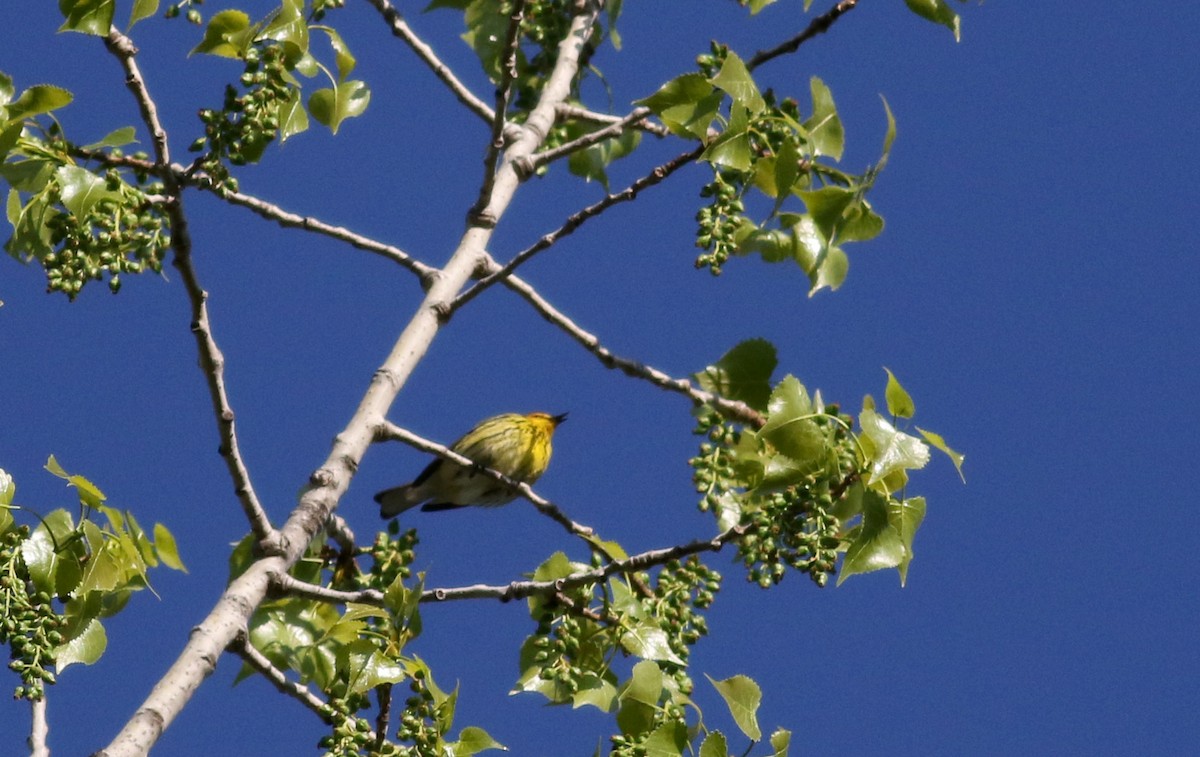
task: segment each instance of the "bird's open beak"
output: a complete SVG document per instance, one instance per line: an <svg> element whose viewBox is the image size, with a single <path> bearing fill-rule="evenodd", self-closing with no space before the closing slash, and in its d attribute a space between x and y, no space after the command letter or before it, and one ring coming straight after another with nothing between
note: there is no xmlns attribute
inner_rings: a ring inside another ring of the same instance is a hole
<svg viewBox="0 0 1200 757"><path fill-rule="evenodd" d="M564 422L568 418L568 413L564 413L559 415L553 416L551 418L556 426Z"/></svg>

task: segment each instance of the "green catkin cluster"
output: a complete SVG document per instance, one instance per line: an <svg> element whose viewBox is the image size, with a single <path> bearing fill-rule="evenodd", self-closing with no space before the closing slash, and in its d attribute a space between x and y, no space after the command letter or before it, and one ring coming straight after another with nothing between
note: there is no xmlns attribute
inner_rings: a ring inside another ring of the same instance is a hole
<svg viewBox="0 0 1200 757"><path fill-rule="evenodd" d="M826 481L815 480L810 484L790 487L784 491L774 493L764 498L761 507L745 514L743 522L747 524L747 532L738 545L738 557L748 569L747 579L765 588L780 583L789 567L807 574L819 586L825 586L836 568L839 522L831 513L833 502Z"/></svg>
<svg viewBox="0 0 1200 757"><path fill-rule="evenodd" d="M666 564L659 574L653 597L644 599L643 604L651 617L657 618L666 634L671 651L685 661L689 658L690 648L708 633L707 621L701 613L711 606L720 587L721 575L703 564L698 557L693 556L684 561L672 561ZM684 667L671 672L683 694L691 694L693 684Z"/></svg>
<svg viewBox="0 0 1200 757"><path fill-rule="evenodd" d="M393 520L388 525L387 533L378 533L369 550L369 554L373 561L370 572L359 576L360 588L373 588L384 591L394 583L398 578L407 579L412 576L411 566L415 558L415 549L419 541L416 530L412 528L400 534L397 521Z"/></svg>
<svg viewBox="0 0 1200 757"><path fill-rule="evenodd" d="M107 276L110 290L114 293L120 291L122 274L137 274L147 270L161 272L163 259L170 242L169 223L159 207L152 203L142 191L125 183L115 168L106 173L106 191L118 194L118 199L104 199L94 204L82 219L69 212L53 211L46 221L54 251L46 254L40 261L47 275L47 291L61 291L73 301L88 281L99 281ZM51 184L51 202L60 203L61 189ZM156 183L145 187L151 193L161 192L162 186Z"/></svg>
<svg viewBox="0 0 1200 757"><path fill-rule="evenodd" d="M738 541L738 558L748 570L747 579L765 588L781 582L789 567L807 574L819 586L824 586L836 569L841 523L833 514L834 503L857 473L859 464L846 416L841 416L836 406L828 406L824 414L811 420L818 426L832 430L830 461L800 482L779 491L748 496L736 469L733 448L740 442L741 432L709 407L699 411L696 432L707 440L700 445L698 455L690 460L695 484L700 495L699 510L719 512L723 498L736 499L741 507L740 523L745 533Z"/></svg>
<svg viewBox="0 0 1200 757"><path fill-rule="evenodd" d="M553 682L558 689L570 695L577 693L585 679L596 673L579 660L580 642L585 633L594 632L594 624L589 623L590 628L584 629L586 621L569 614L556 615L554 610L547 606L538 618L538 625L530 643L534 650L533 660L541 666L539 675L542 680Z"/></svg>
<svg viewBox="0 0 1200 757"><path fill-rule="evenodd" d="M375 740L371 732L372 726L366 719L357 717L353 714L369 705L365 696L355 695L343 699L333 698L321 713L333 722L332 733L321 738L317 745L326 750L327 757L359 757L364 754L370 754L374 757L392 757L401 754L398 748L385 741L377 750Z"/></svg>
<svg viewBox="0 0 1200 757"><path fill-rule="evenodd" d="M443 735L437 726L438 714L434 695L426 684L424 673L418 669L409 682L410 695L405 701L405 707L401 715L397 736L400 741L410 743L411 747L401 749L397 753L416 757L436 757L440 754L439 747Z"/></svg>
<svg viewBox="0 0 1200 757"><path fill-rule="evenodd" d="M11 660L8 667L20 676L21 682L14 691L14 699L39 700L43 697L45 686L54 684L56 679L49 669L54 663L53 652L64 641L61 632L65 620L53 611L52 599L48 593L35 591L20 553L20 544L30 536L28 526L13 527L0 536L0 643L9 645Z"/></svg>
<svg viewBox="0 0 1200 757"><path fill-rule="evenodd" d="M231 85L226 87L223 106L220 110L202 109L198 115L204 126L204 136L194 141L189 150L204 153L198 160L199 167L208 177L218 191L235 192L239 186L224 163L239 165L257 162L270 142L276 138L280 127L280 111L294 93L287 80L288 73L283 48L278 45L271 44L260 47L252 47L245 53L245 69L239 81L245 91L241 94Z"/></svg>
<svg viewBox="0 0 1200 757"><path fill-rule="evenodd" d="M707 439L700 447L699 455L689 460L693 473L693 479L697 492L702 495L698 507L703 512L718 511L721 497L739 486L736 477L732 448L739 442L741 432L731 424L724 422L720 414L707 405L698 411L696 428L692 432Z"/></svg>

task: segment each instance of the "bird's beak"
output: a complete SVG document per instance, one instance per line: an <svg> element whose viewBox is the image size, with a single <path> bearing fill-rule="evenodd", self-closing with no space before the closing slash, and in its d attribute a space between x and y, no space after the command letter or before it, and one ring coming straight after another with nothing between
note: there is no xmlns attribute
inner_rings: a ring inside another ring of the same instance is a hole
<svg viewBox="0 0 1200 757"><path fill-rule="evenodd" d="M554 423L556 427L565 421L568 417L568 413L564 413L559 415L553 416L551 418Z"/></svg>

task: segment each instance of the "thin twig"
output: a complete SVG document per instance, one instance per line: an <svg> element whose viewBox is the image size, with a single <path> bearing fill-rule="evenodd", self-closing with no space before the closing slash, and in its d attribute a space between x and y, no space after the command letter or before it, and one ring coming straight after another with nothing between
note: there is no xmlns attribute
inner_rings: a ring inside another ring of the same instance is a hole
<svg viewBox="0 0 1200 757"><path fill-rule="evenodd" d="M503 283L529 302L544 319L557 326L591 353L607 368L619 370L626 375L647 381L658 387L687 396L695 405L710 404L726 417L746 424L754 428L760 428L765 422L765 418L754 409L739 401L733 401L696 387L687 379L673 377L651 366L619 356L601 344L599 338L579 326L573 321L555 308L530 285L516 276L511 276Z"/></svg>
<svg viewBox="0 0 1200 757"><path fill-rule="evenodd" d="M550 594L590 584L598 583L616 574L628 575L690 555L711 551L720 551L726 544L739 539L748 532L747 527L738 525L730 528L712 539L695 541L667 548L648 551L586 571L550 581L515 581L506 585L488 585L482 584L462 587L429 589L423 592L420 602L491 598L506 602L511 600Z"/></svg>
<svg viewBox="0 0 1200 757"><path fill-rule="evenodd" d="M805 30L799 34L769 50L758 52L746 62L747 68L752 71L759 66L777 57L795 52L799 47L810 39L828 30L834 22L844 14L856 7L858 0L841 0L827 12L814 18Z"/></svg>
<svg viewBox="0 0 1200 757"><path fill-rule="evenodd" d="M238 192L214 193L223 199L251 210L263 218L277 222L281 226L315 232L347 243L356 248L382 256L411 271L419 277L423 286L427 287L437 273L436 269L423 263L398 248L375 240L342 227L329 224L310 216L301 216L285 210L274 204L253 196ZM199 187L207 189L212 185L198 183Z"/></svg>
<svg viewBox="0 0 1200 757"><path fill-rule="evenodd" d="M594 530L570 519L557 505L535 493L528 484L517 481L497 471L482 466L468 458L442 445L419 436L385 420L380 426L376 441L398 440L423 451L428 452L460 465L477 470L482 474L498 482L532 503L540 512L561 525L571 534L583 538L590 546L595 547L593 539Z"/></svg>
<svg viewBox="0 0 1200 757"><path fill-rule="evenodd" d="M736 525L710 539L696 540L685 544L646 551L620 560L613 560L600 567L552 580L538 581L533 580L515 581L505 585L479 584L461 587L428 589L422 592L419 602L438 602L471 599L494 599L506 601L534 596L548 596L589 584L595 584L615 575L632 576L641 571L690 555L710 551L720 551L726 544L737 541L754 530L754 525ZM356 603L382 607L385 596L379 590L340 591L304 582L287 575L276 576L276 584L279 589L294 596L335 604Z"/></svg>
<svg viewBox="0 0 1200 757"><path fill-rule="evenodd" d="M376 737L374 741L374 750L372 754L378 754L382 752L386 739L391 712L393 683L385 683L377 686L376 691L379 703L379 708L376 719Z"/></svg>
<svg viewBox="0 0 1200 757"><path fill-rule="evenodd" d="M256 539L260 542L267 542L275 536L275 532L254 490L238 444L234 412L229 400L224 380L224 358L212 334L207 307L207 292L200 286L191 255L192 248L187 219L182 207L181 186L170 169L171 163L166 131L159 120L155 103L146 86L135 57L138 51L130 38L113 28L105 40L106 46L120 61L126 73L126 84L136 100L143 120L152 137L157 172L163 180L168 200L164 205L171 227L171 245L175 254L172 262L180 272L192 306L192 330L195 337L221 439L220 450L234 484L234 489Z"/></svg>
<svg viewBox="0 0 1200 757"><path fill-rule="evenodd" d="M274 583L277 590L283 593L300 598L316 600L324 603L341 605L351 603L359 603L377 606L382 606L384 599L383 593L373 589L366 589L355 591L346 591L329 588L296 579L288 574L281 574L274 577Z"/></svg>
<svg viewBox="0 0 1200 757"><path fill-rule="evenodd" d="M388 0L368 0L369 3L379 11L392 30L393 35L404 41L413 51L465 106L489 124L495 119L495 113L484 101L473 93L436 54L433 49L417 36L407 24L401 15Z"/></svg>
<svg viewBox="0 0 1200 757"><path fill-rule="evenodd" d="M541 166L607 139L618 137L628 129L630 125L645 120L651 113L651 109L644 107L639 107L626 116L604 127L553 148L541 151L532 155L532 163L534 168Z"/></svg>
<svg viewBox="0 0 1200 757"><path fill-rule="evenodd" d="M333 719L328 713L328 704L305 685L288 679L284 673L273 665L269 659L250 643L245 633L241 633L229 647L229 651L235 654L274 685L277 690L301 703L328 724L333 724Z"/></svg>
<svg viewBox="0 0 1200 757"><path fill-rule="evenodd" d="M520 33L524 10L525 0L514 0L504 44L500 76L495 95L495 108L491 126L491 137L484 158L484 178L477 201L471 212L473 217L486 206L490 198L500 155L505 143L504 133L513 83L518 75L517 66L517 54L521 38Z"/></svg>
<svg viewBox="0 0 1200 757"><path fill-rule="evenodd" d="M550 247L560 239L570 234L586 221L600 214L614 205L632 200L645 189L659 183L679 169L695 160L703 151L703 145L688 152L681 154L654 169L619 192L608 195L599 201L574 213L558 228L544 235L534 244L518 253L505 265L490 273L465 292L459 295L449 306L449 314L464 305L490 286L511 276L516 269L534 255Z"/></svg>
<svg viewBox="0 0 1200 757"><path fill-rule="evenodd" d="M592 111L577 105L563 104L556 109L561 120L575 120L596 123L602 125L608 125L624 121L626 117ZM665 126L646 117L629 124L633 128L651 133L660 137L665 137L671 134L670 130Z"/></svg>
<svg viewBox="0 0 1200 757"><path fill-rule="evenodd" d="M177 185L193 186L211 193L220 199L248 209L265 219L276 222L282 227L313 231L383 257L402 266L417 275L426 288L438 271L398 248L310 216L304 216L288 211L277 205L253 195L220 189L203 173L191 173L176 162L165 169L153 162L123 155L115 156L104 152L76 147L70 151L72 155L87 160L94 160L108 166L131 168L166 179L168 173ZM159 201L158 196L146 195L149 201ZM169 198L161 198L164 203Z"/></svg>

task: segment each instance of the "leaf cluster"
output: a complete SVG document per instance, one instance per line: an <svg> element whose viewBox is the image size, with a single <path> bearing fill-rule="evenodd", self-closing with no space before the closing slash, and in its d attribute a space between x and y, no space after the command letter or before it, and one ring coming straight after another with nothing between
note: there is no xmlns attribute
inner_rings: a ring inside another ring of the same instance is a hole
<svg viewBox="0 0 1200 757"><path fill-rule="evenodd" d="M68 510L59 508L42 517L36 529L16 522L12 512L26 509L13 504L16 488L11 477L0 469L0 644L9 645L11 660L9 667L22 678L15 694L17 698L41 699L45 685L56 683L57 675L73 663L93 664L102 655L108 640L101 620L122 611L133 593L149 587L148 570L159 565L185 571L172 534L163 524L154 524L152 539L131 513L108 506L103 492L85 477L65 472L52 455L45 468L77 490L82 513L77 523ZM103 524L92 518L102 516Z"/></svg>
<svg viewBox="0 0 1200 757"><path fill-rule="evenodd" d="M907 496L908 472L925 467L930 457L930 445L947 453L961 473L962 456L947 446L939 435L918 429L921 439L895 428L895 420L912 418L915 408L911 398L889 370L885 395L891 420L877 413L872 397L866 397L857 419L824 402L819 391L811 394L799 380L790 374L773 386L769 383L776 364L775 348L763 339L743 342L695 377L700 385L716 395L741 402L763 414L765 421L759 428L747 428L723 418L712 405L699 408L697 432L706 438L692 464L702 510L713 512L721 529L742 528L738 555L748 570L747 578L766 588L782 580L789 567L804 572L822 587L836 568L838 553L844 553L839 582L855 574L896 567L904 583L913 554L913 539L926 511L924 498Z"/></svg>
<svg viewBox="0 0 1200 757"><path fill-rule="evenodd" d="M95 143L78 148L66 142L56 121L44 127L35 119L71 103L71 93L48 84L29 87L15 98L11 79L0 72L0 175L10 186L6 203L6 216L14 231L4 248L13 257L25 263L36 260L46 272L48 291L61 291L73 300L88 281L107 279L111 292L119 291L123 277L149 270L161 273L162 259L170 242L169 223L160 205L151 198L163 189L158 182L148 182L144 172L121 171L114 166L100 172L77 164L76 157L106 154L115 160L124 157L119 148L133 140L133 129L119 129Z"/></svg>

